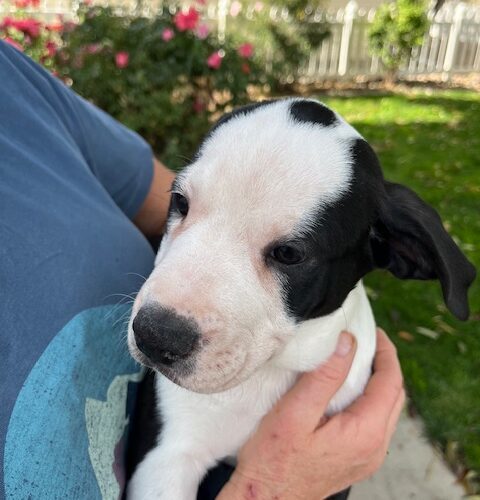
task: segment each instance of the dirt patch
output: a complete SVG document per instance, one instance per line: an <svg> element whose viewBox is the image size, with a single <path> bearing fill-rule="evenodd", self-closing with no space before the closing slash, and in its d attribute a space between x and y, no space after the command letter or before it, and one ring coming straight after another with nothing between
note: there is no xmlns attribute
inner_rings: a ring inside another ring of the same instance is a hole
<svg viewBox="0 0 480 500"><path fill-rule="evenodd" d="M413 94L419 91L425 92L450 89L459 89L480 91L480 73L472 73L463 75L453 75L446 79L439 75L424 75L399 80L393 83L387 82L382 79L375 79L363 77L357 77L351 80L325 80L320 82L308 83L297 82L284 86L279 93L284 94L309 95L315 94L342 95L348 96L353 95L366 95L392 93L399 92L405 94Z"/></svg>

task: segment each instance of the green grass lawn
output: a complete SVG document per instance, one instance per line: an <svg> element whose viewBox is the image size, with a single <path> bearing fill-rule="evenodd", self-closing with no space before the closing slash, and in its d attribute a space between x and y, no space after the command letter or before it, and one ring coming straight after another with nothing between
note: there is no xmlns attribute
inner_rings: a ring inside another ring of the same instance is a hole
<svg viewBox="0 0 480 500"><path fill-rule="evenodd" d="M342 98L318 97L339 112L364 135L379 155L387 179L408 185L438 210L448 230L475 266L480 269L480 94L466 91L440 91L433 94L391 95ZM468 322L457 321L444 307L439 284L435 282L399 281L385 272L377 271L366 278L366 284L371 290L372 305L379 324L383 326L397 345L409 394L418 413L423 417L429 437L452 455L452 451L458 446L461 460L471 471L467 477L471 489L477 489L480 469L480 278L475 282L470 292L471 318Z"/></svg>

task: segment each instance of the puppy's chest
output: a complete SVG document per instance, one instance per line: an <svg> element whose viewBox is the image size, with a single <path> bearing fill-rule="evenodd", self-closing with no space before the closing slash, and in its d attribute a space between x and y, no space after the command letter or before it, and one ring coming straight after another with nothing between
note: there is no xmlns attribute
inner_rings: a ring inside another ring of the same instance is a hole
<svg viewBox="0 0 480 500"><path fill-rule="evenodd" d="M217 457L235 456L241 446L256 428L261 419L293 384L297 376L294 372L275 368L265 368L238 386L218 394L199 394L182 389L164 377L159 377L157 383L157 397L163 422L163 439L169 439L169 435L183 441L193 441Z"/></svg>

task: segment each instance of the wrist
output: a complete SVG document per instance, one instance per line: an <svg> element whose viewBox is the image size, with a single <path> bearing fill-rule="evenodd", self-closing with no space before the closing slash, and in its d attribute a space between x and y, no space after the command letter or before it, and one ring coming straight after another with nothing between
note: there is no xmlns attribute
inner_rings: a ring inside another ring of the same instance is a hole
<svg viewBox="0 0 480 500"><path fill-rule="evenodd" d="M244 497L241 496L241 491L236 484L233 480L232 482L233 476L224 486L218 495L217 494L216 500L243 500Z"/></svg>
<svg viewBox="0 0 480 500"><path fill-rule="evenodd" d="M231 477L219 494L215 500L245 500L254 498L258 500L297 500L297 496L285 491L281 486L281 481L272 481L271 484L263 478L258 478L248 477L238 472L238 469Z"/></svg>
<svg viewBox="0 0 480 500"><path fill-rule="evenodd" d="M239 473L237 469L216 498L216 500L245 500L254 498L260 500L269 500L274 497L273 493L265 482L260 480L247 477ZM276 497L280 499L282 497Z"/></svg>
<svg viewBox="0 0 480 500"><path fill-rule="evenodd" d="M323 493L319 492L317 483L314 493L312 490L305 490L300 483L294 491L285 488L281 486L282 481L272 481L272 484L260 479L255 479L244 476L236 471L217 496L215 500L249 500L254 498L258 500L299 500L327 498L331 493L322 488Z"/></svg>

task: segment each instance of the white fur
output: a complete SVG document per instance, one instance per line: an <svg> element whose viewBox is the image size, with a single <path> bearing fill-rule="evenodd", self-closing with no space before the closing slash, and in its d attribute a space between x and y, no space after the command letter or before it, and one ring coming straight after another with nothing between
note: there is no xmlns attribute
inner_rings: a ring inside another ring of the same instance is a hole
<svg viewBox="0 0 480 500"><path fill-rule="evenodd" d="M194 500L201 477L221 458L235 455L261 419L294 382L300 372L311 370L326 360L333 351L340 331L347 328L355 334L358 342L357 354L347 380L330 403L329 412L339 411L361 394L369 376L375 348L375 324L368 300L361 282L350 293L341 308L329 315L296 325L285 311L281 278L266 268L263 257L264 248L276 239L306 232L313 221L314 214L349 190L352 173L348 142L360 135L342 120L334 127L294 123L287 111L292 100L276 103L231 120L217 129L202 147L198 159L183 172L178 188L191 200L186 220L175 217L171 221L156 260L156 267L135 300L132 319L143 304L154 302L172 308L181 315L195 318L206 341L197 357L195 374L176 380L182 387L159 375L157 381L163 427L159 444L138 467L129 486L128 497L132 500ZM136 346L130 324L128 341L132 354L141 361L142 357Z"/></svg>

